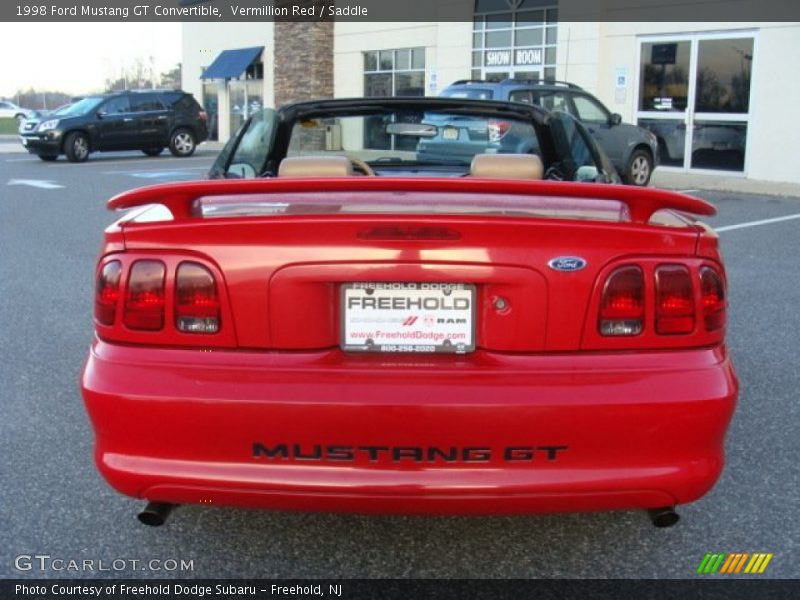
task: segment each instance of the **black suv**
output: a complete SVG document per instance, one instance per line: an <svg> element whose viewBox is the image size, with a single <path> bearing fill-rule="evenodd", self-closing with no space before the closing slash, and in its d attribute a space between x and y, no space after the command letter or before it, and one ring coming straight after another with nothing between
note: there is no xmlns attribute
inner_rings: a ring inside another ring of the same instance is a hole
<svg viewBox="0 0 800 600"><path fill-rule="evenodd" d="M54 161L62 153L72 162L84 162L93 151L142 150L147 156L157 156L166 146L174 156L187 157L193 154L197 144L207 138L207 115L191 94L177 90L138 90L88 96L42 117L25 121L20 129L21 141L28 151L46 161Z"/></svg>
<svg viewBox="0 0 800 600"><path fill-rule="evenodd" d="M659 161L657 138L646 129L623 123L620 115L609 111L599 100L575 84L564 82L532 80L507 79L499 82L480 80L463 80L457 81L443 90L440 96L519 102L538 105L550 111L564 111L574 116L583 123L599 145L606 153L624 181L629 184L641 186L647 185L653 170Z"/></svg>

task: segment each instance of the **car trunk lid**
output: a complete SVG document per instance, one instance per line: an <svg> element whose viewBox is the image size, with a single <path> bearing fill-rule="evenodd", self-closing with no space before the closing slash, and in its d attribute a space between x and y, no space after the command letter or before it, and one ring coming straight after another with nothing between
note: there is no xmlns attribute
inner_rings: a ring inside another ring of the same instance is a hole
<svg viewBox="0 0 800 600"><path fill-rule="evenodd" d="M223 274L230 301L239 346L288 350L320 349L343 345L345 313L343 285L369 283L463 285L475 290L469 318L475 347L491 351L526 352L578 350L599 274L611 263L627 256L693 257L701 229L676 216L661 212L657 225L648 224L652 216L670 205L709 212L709 205L683 196L640 193L628 203L613 196L631 196L626 188L580 184L560 186L542 182L497 182L473 179L423 181L347 178L324 181L279 180L254 182L206 182L161 188L162 195L146 190L138 201L125 196L111 201L115 208L160 201L172 212L172 220L149 221L148 212L122 223L126 251L190 253L209 261ZM449 318L439 311L395 310L386 316L396 320L417 317L416 330L425 332L426 320Z"/></svg>

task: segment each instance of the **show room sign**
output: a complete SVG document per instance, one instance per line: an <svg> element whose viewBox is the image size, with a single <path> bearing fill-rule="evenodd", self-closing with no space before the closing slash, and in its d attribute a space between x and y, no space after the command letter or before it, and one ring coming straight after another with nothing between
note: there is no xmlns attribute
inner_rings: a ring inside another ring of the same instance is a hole
<svg viewBox="0 0 800 600"><path fill-rule="evenodd" d="M537 65L542 65L542 49L538 48L531 48L527 49L505 50L486 50L484 64L487 67L512 66L512 56L514 66Z"/></svg>

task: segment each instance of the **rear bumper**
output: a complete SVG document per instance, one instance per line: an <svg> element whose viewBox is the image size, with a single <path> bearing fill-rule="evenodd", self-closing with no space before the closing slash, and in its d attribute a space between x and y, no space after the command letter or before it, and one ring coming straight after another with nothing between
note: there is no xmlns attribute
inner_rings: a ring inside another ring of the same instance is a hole
<svg viewBox="0 0 800 600"><path fill-rule="evenodd" d="M722 470L724 436L734 408L738 384L724 347L676 352L526 356L479 352L466 356L348 356L336 350L304 353L201 351L126 347L95 341L82 378L82 391L96 434L96 460L102 475L120 492L154 501L232 505L297 510L418 513L485 514L651 508L695 501L712 487Z"/></svg>

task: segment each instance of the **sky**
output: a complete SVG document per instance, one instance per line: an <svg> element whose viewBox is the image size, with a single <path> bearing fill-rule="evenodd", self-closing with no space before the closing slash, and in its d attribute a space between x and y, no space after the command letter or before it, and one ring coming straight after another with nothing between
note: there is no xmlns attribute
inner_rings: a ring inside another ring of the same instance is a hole
<svg viewBox="0 0 800 600"><path fill-rule="evenodd" d="M103 90L106 79L120 77L121 67L141 58L148 67L152 56L156 73L168 71L181 60L181 24L176 22L160 23L66 23L17 23L1 22L0 27L0 96L12 99L18 89L26 90L31 87L80 95Z"/></svg>

